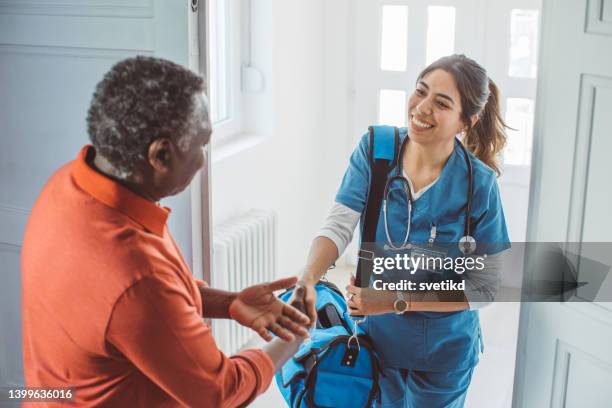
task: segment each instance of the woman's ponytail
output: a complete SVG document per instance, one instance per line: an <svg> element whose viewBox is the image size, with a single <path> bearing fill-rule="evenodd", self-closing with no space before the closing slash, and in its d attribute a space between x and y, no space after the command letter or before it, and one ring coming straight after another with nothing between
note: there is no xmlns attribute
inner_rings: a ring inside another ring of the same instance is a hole
<svg viewBox="0 0 612 408"><path fill-rule="evenodd" d="M467 130L464 142L470 151L479 159L494 170L498 176L501 175L500 167L497 161L498 155L505 146L506 142L507 136L505 131L507 127L501 115L499 100L499 90L495 83L489 78L488 81L489 95L486 103L475 125Z"/></svg>

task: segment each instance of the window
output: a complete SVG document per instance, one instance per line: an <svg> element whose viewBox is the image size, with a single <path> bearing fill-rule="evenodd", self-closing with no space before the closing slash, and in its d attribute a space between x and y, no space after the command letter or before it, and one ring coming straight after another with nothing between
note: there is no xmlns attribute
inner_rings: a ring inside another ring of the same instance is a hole
<svg viewBox="0 0 612 408"><path fill-rule="evenodd" d="M401 127L406 126L406 92L401 90L385 89L381 89L379 95L379 124L389 125Z"/></svg>
<svg viewBox="0 0 612 408"><path fill-rule="evenodd" d="M503 100L502 112L509 126L518 130L508 130L508 141L503 160L505 173L524 172L523 167L530 165L537 69L540 0L514 0L507 2L481 2L483 7L476 11L472 3L458 0L381 0L351 2L356 11L353 32L354 102L350 133L352 138L357 138L372 123L400 126L407 126L407 98L413 90L416 78L423 68L441 57L455 53L462 53L480 63L500 89Z"/></svg>
<svg viewBox="0 0 612 408"><path fill-rule="evenodd" d="M514 9L511 11L510 26L511 31L510 46L510 59L508 75L512 77L516 77L535 78L537 70L537 48L538 26L538 10L526 10Z"/></svg>
<svg viewBox="0 0 612 408"><path fill-rule="evenodd" d="M517 130L508 130L508 138L504 158L505 164L518 165L530 165L533 132L534 110L534 100L526 98L507 98L506 103L506 107L505 118L507 125Z"/></svg>
<svg viewBox="0 0 612 408"><path fill-rule="evenodd" d="M228 72L230 65L229 51L231 46L230 42L231 38L230 32L229 9L228 0L211 0L209 8L209 14L210 36L209 41L210 59L211 61L209 79L210 99L210 113L212 123L216 125L224 121L229 119L230 113L229 100L230 92Z"/></svg>
<svg viewBox="0 0 612 408"><path fill-rule="evenodd" d="M510 97L506 98L505 120L508 125L516 130L508 130L507 146L504 153L504 163L511 172L511 166L530 166L533 134L535 87L535 80L537 72L537 44L539 25L539 11L535 9L512 9L509 13L510 36L509 41L509 58L507 68L507 77L506 88L507 92L512 92Z"/></svg>
<svg viewBox="0 0 612 408"><path fill-rule="evenodd" d="M405 71L407 60L407 35L408 7L399 5L382 5L381 29L380 62L380 69L389 71Z"/></svg>
<svg viewBox="0 0 612 408"><path fill-rule="evenodd" d="M426 56L426 66L444 56L449 55L454 53L455 30L455 7L439 6L428 6L428 13L427 37Z"/></svg>

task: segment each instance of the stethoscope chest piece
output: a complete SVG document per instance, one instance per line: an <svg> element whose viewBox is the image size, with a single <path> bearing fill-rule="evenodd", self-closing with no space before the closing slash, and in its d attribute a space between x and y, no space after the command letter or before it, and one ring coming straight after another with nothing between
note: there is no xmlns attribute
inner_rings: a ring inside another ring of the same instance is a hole
<svg viewBox="0 0 612 408"><path fill-rule="evenodd" d="M470 235L467 235L460 238L458 245L459 249L463 254L468 255L474 252L476 248L476 242L475 238Z"/></svg>

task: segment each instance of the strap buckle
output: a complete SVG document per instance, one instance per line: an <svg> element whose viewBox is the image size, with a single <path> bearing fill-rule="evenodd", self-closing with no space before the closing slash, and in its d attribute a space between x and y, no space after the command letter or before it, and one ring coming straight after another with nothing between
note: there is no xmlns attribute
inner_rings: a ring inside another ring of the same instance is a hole
<svg viewBox="0 0 612 408"><path fill-rule="evenodd" d="M369 261L372 261L374 258L375 253L376 252L363 249L360 249L358 253L358 258Z"/></svg>

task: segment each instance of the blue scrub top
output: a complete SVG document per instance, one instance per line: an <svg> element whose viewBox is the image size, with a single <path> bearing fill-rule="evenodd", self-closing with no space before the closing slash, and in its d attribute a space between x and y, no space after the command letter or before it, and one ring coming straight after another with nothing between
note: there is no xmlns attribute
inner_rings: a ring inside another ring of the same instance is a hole
<svg viewBox="0 0 612 408"><path fill-rule="evenodd" d="M371 338L379 354L388 366L428 371L450 371L467 369L476 366L482 345L478 313L475 309L456 312L411 312L398 315L393 313L368 317L363 327ZM463 235L467 195L468 171L464 155L460 146L456 145L436 182L413 203L409 242L423 243L429 241L432 224L437 228L435 243L457 243ZM472 233L477 242L477 253L493 254L507 249L510 245L495 172L469 152L473 170L473 193L471 213ZM369 151L369 134L365 134L354 151L336 197L336 201L362 214L360 226L363 230L363 217L370 180ZM389 196L387 214L389 232L395 244L399 245L403 240L408 219L406 196L395 189ZM376 244L380 249L387 241L381 207L376 236ZM416 280L433 279L432 273L419 271L416 275L404 275L405 279ZM400 128L400 144L407 136L407 128ZM387 271L382 275L377 275L377 279L385 275L393 276L394 271ZM392 168L388 176L394 176L397 170ZM385 255L393 256L396 252L386 252Z"/></svg>

